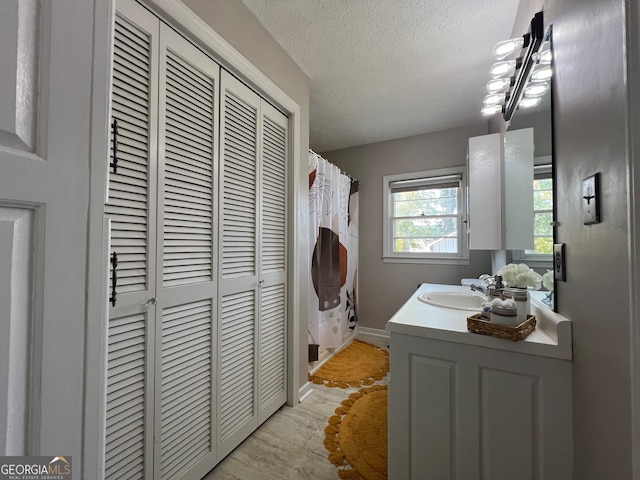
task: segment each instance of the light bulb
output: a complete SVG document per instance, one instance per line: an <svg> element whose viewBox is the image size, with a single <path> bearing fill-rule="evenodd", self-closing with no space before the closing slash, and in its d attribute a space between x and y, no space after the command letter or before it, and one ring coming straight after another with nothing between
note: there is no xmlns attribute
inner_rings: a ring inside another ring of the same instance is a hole
<svg viewBox="0 0 640 480"><path fill-rule="evenodd" d="M503 77L509 77L515 72L516 66L516 60L509 60L495 63L491 68L490 71L491 76L495 79Z"/></svg>
<svg viewBox="0 0 640 480"><path fill-rule="evenodd" d="M549 80L552 76L552 70L550 66L547 65L537 69L532 73L530 80L533 82L543 82Z"/></svg>
<svg viewBox="0 0 640 480"><path fill-rule="evenodd" d="M521 99L518 105L521 108L530 108L538 106L541 103L542 99L541 97L526 97Z"/></svg>
<svg viewBox="0 0 640 480"><path fill-rule="evenodd" d="M508 56L516 51L521 49L524 43L524 39L522 36L518 38L512 39L500 42L493 47L493 53L496 59L500 60Z"/></svg>
<svg viewBox="0 0 640 480"><path fill-rule="evenodd" d="M486 95L483 101L484 106L491 106L495 105L502 104L504 103L505 95L504 93L497 93L493 94Z"/></svg>
<svg viewBox="0 0 640 480"><path fill-rule="evenodd" d="M552 53L550 49L547 49L541 52L540 52L538 56L538 60L540 64L547 65L551 64L552 58Z"/></svg>
<svg viewBox="0 0 640 480"><path fill-rule="evenodd" d="M488 82L486 86L487 93L496 93L501 92L509 88L511 84L511 78L500 78L498 79L494 79Z"/></svg>
<svg viewBox="0 0 640 480"><path fill-rule="evenodd" d="M549 87L549 82L543 82L541 83L536 83L531 85L525 89L524 93L525 97L537 97L542 96L548 91Z"/></svg>
<svg viewBox="0 0 640 480"><path fill-rule="evenodd" d="M485 116L489 116L502 112L502 106L500 105L492 105L490 106L484 106L481 111L482 115Z"/></svg>

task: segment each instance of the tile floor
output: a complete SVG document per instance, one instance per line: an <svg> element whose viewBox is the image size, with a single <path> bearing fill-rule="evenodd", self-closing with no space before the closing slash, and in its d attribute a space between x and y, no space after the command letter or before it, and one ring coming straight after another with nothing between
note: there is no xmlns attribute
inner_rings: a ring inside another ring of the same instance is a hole
<svg viewBox="0 0 640 480"><path fill-rule="evenodd" d="M343 389L314 385L312 394L307 397L305 401L294 407L284 406L239 446L213 470L206 476L205 480L329 480L338 479L338 470L327 459L328 453L324 447L324 429L328 420L343 399L359 389L355 388ZM389 339L368 335L358 334L357 338L387 348ZM386 379L377 383L387 383Z"/></svg>

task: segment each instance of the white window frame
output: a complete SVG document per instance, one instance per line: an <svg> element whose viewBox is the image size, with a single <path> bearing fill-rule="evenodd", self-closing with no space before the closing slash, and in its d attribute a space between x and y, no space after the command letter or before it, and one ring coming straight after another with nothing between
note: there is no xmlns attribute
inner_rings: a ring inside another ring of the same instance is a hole
<svg viewBox="0 0 640 480"><path fill-rule="evenodd" d="M546 268L553 268L553 254L538 254L526 253L526 250L514 250L512 253L512 261L519 263L525 263L531 267ZM544 175L549 178L552 178L552 173L551 156L547 156L543 157L536 157L534 169L534 182L537 178L546 178L540 175ZM534 209L534 220L536 211ZM552 188L556 188L554 184Z"/></svg>
<svg viewBox="0 0 640 480"><path fill-rule="evenodd" d="M467 182L465 166L454 167L383 176L383 261L391 263L445 264L454 265L469 265L469 244L467 224L468 213L467 194ZM435 179L459 174L461 180L458 197L458 253L420 252L393 252L393 213L391 186L392 182L406 181L424 179Z"/></svg>

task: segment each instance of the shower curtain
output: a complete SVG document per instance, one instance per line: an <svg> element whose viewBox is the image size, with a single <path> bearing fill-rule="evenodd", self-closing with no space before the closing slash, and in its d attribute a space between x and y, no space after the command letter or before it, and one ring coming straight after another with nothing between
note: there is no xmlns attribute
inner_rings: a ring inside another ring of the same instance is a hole
<svg viewBox="0 0 640 480"><path fill-rule="evenodd" d="M319 352L328 348L341 346L346 335L357 326L357 278L358 256L358 182L341 172L337 167L310 150L309 162L310 263L311 287L309 293L309 344L319 344Z"/></svg>

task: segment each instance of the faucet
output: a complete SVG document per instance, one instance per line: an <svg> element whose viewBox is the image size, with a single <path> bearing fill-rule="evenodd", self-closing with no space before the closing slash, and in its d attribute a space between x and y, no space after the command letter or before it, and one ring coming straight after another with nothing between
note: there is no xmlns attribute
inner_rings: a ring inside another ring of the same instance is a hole
<svg viewBox="0 0 640 480"><path fill-rule="evenodd" d="M485 274L478 277L484 284L474 284L470 285L470 289L474 291L479 291L485 295L489 294L490 290L499 290L505 287L505 285L502 280L502 276L498 275L491 275Z"/></svg>

